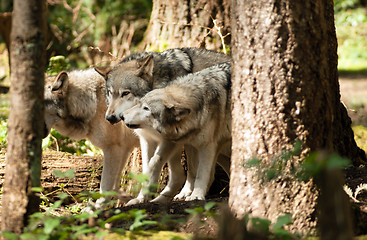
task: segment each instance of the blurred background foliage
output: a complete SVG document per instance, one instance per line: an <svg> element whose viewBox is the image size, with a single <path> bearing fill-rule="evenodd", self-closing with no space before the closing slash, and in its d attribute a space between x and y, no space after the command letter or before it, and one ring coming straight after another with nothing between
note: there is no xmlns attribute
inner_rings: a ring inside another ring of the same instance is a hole
<svg viewBox="0 0 367 240"><path fill-rule="evenodd" d="M144 34L147 27L152 9L152 0L147 0L47 0L48 10L47 18L48 24L48 38L47 53L50 60L47 70L47 74L55 74L64 69L81 69L98 65L105 65L118 62L125 56L137 51L144 51L138 46L144 39ZM334 0L335 22L338 40L339 70L340 74L367 74L367 0ZM69 139L61 137L55 130L46 140L43 147L57 148L77 154L90 153L97 150L86 141L75 143ZM7 48L3 37L0 33L0 85L9 86L9 72ZM6 122L8 113L9 99L8 94L0 94L0 146L6 146ZM0 0L0 14L12 11L12 0Z"/></svg>
<svg viewBox="0 0 367 240"><path fill-rule="evenodd" d="M49 55L62 55L67 56L73 67L83 68L98 64L108 63L112 61L117 61L128 54L135 49L137 44L143 39L144 33L147 26L152 6L152 1L148 0L125 0L121 1L109 0L71 0L48 0L48 23L50 30L50 36Z"/></svg>
<svg viewBox="0 0 367 240"><path fill-rule="evenodd" d="M338 68L341 73L367 73L367 0L334 0L335 18L335 22L338 40L338 49L339 61Z"/></svg>

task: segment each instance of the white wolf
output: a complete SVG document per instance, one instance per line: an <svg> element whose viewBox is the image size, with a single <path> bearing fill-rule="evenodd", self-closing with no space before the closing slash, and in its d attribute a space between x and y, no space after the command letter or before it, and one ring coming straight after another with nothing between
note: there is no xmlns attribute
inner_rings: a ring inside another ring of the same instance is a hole
<svg viewBox="0 0 367 240"><path fill-rule="evenodd" d="M154 131L169 143L181 145L188 145L196 149L198 153L198 163L194 164L192 168L197 169L195 181L193 189L185 189L175 198L180 198L186 195L186 200L204 199L214 172L215 163L220 153L224 153L229 156L231 143L231 96L230 92L231 84L231 64L227 62L210 67L198 72L180 77L169 83L166 87L154 90L148 93L141 99L139 104L127 110L123 114L125 123L129 127L135 129L139 128ZM177 176L169 176L174 178Z"/></svg>

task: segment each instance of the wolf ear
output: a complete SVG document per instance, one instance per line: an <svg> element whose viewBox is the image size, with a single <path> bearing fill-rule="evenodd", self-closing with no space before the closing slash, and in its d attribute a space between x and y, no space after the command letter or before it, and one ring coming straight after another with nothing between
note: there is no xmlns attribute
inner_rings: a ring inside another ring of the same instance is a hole
<svg viewBox="0 0 367 240"><path fill-rule="evenodd" d="M65 91L67 89L68 85L68 75L66 71L61 71L57 76L55 81L53 82L52 87L52 91Z"/></svg>
<svg viewBox="0 0 367 240"><path fill-rule="evenodd" d="M153 55L149 55L143 59L138 61L138 67L139 75L142 76L146 75L151 79L153 75L154 61Z"/></svg>
<svg viewBox="0 0 367 240"><path fill-rule="evenodd" d="M111 67L110 66L106 66L104 67L96 67L94 68L95 70L96 71L103 77L107 80L107 74L111 71Z"/></svg>

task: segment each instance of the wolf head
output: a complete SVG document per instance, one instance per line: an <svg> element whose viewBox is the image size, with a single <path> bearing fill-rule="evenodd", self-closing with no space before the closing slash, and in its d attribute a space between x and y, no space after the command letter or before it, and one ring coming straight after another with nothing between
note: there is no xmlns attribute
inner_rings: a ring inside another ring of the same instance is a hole
<svg viewBox="0 0 367 240"><path fill-rule="evenodd" d="M139 104L135 105L133 108L129 109L123 113L124 117L124 121L127 126L134 129L138 128L154 130L158 132L167 138L174 138L178 133L178 129L177 127L189 117L192 110L189 105L182 103L177 99L174 98L163 89L155 89L142 98ZM173 135L171 131L175 131Z"/></svg>
<svg viewBox="0 0 367 240"><path fill-rule="evenodd" d="M106 119L113 124L118 122L121 120L123 112L136 105L145 94L152 89L153 82L153 74L154 60L152 55L148 55L148 56L141 58L119 63L119 64L112 68L110 67L97 67L94 69L106 79L106 99L108 107L106 114Z"/></svg>
<svg viewBox="0 0 367 240"><path fill-rule="evenodd" d="M45 83L44 93L45 119L45 133L44 137L47 136L52 126L54 126L56 122L63 118L67 117L66 96L69 80L68 75L65 71L61 71L57 76L51 76L46 78Z"/></svg>

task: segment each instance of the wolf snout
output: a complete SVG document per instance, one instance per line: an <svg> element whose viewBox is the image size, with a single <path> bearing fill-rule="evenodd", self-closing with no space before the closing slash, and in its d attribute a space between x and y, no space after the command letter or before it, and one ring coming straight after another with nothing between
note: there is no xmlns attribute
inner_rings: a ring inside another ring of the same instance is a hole
<svg viewBox="0 0 367 240"><path fill-rule="evenodd" d="M120 120L121 119L115 116L117 115L108 115L107 117L106 115L106 120L110 122L112 124L118 123Z"/></svg>

